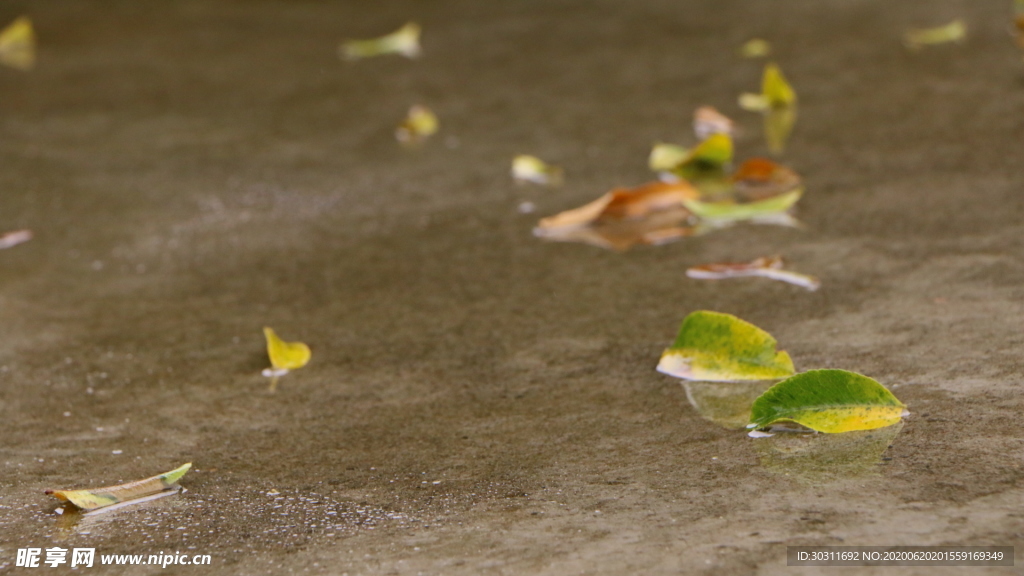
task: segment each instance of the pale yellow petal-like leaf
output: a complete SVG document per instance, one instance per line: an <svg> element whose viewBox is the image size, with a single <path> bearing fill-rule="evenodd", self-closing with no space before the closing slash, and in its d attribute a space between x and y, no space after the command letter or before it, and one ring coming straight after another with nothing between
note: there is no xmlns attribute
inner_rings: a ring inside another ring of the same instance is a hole
<svg viewBox="0 0 1024 576"><path fill-rule="evenodd" d="M532 183L547 186L561 186L563 179L563 171L560 167L547 164L542 160L532 155L518 155L513 159L511 173L514 180L518 183Z"/></svg>
<svg viewBox="0 0 1024 576"><path fill-rule="evenodd" d="M284 342L271 327L263 327L269 359L274 370L291 370L301 368L307 364L311 357L311 351L305 343L299 342Z"/></svg>
<svg viewBox="0 0 1024 576"><path fill-rule="evenodd" d="M904 36L904 42L907 47L912 50L918 50L924 46L955 42L962 42L966 37L966 26L963 20L957 19L948 24L934 28L911 30L906 32Z"/></svg>
<svg viewBox="0 0 1024 576"><path fill-rule="evenodd" d="M395 32L378 38L365 40L349 40L341 44L338 54L343 58L349 60L356 60L364 58L388 54L398 54L410 58L417 58L421 53L420 39L421 29L416 22L409 22Z"/></svg>
<svg viewBox="0 0 1024 576"><path fill-rule="evenodd" d="M758 38L753 38L744 43L739 50L740 55L746 58L759 58L768 56L771 52L771 44L765 40Z"/></svg>

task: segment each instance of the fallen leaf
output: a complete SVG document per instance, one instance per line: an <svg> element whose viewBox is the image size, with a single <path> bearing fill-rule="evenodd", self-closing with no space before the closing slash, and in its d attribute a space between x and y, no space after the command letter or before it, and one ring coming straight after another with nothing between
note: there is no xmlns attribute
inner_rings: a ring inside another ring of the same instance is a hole
<svg viewBox="0 0 1024 576"><path fill-rule="evenodd" d="M518 155L513 159L511 173L514 180L518 183L533 183L548 186L561 186L563 179L563 171L560 167L551 165L536 157L528 155Z"/></svg>
<svg viewBox="0 0 1024 576"><path fill-rule="evenodd" d="M437 132L439 128L439 122L435 114L427 107L420 105L414 105L409 110L405 119L397 128L395 134L397 140L404 144L418 144Z"/></svg>
<svg viewBox="0 0 1024 576"><path fill-rule="evenodd" d="M48 490L44 492L48 495L52 495L62 502L70 502L84 511L88 511L132 500L136 500L170 490L175 490L174 483L184 475L191 467L191 463L187 463L174 470L149 478L120 485L88 490Z"/></svg>
<svg viewBox="0 0 1024 576"><path fill-rule="evenodd" d="M771 151L776 154L781 153L796 121L796 93L787 81L776 64L770 62L765 68L762 80L762 90L760 94L743 93L739 98L739 104L741 108L750 111L760 112L764 114L764 130L766 141Z"/></svg>
<svg viewBox="0 0 1024 576"><path fill-rule="evenodd" d="M706 202L699 200L688 200L683 203L694 215L710 224L724 224L747 220L752 220L784 213L794 206L803 193L802 188L773 198L746 203L739 203L731 201L719 202ZM786 219L787 225L790 219Z"/></svg>
<svg viewBox="0 0 1024 576"><path fill-rule="evenodd" d="M694 114L693 123L695 133L698 139L704 140L715 134L725 134L731 136L734 132L734 122L726 116L713 107L709 106L701 106L695 110Z"/></svg>
<svg viewBox="0 0 1024 576"><path fill-rule="evenodd" d="M263 329L267 345L267 350L272 368L264 371L264 376L279 376L287 373L288 371L301 368L307 364L311 357L311 351L305 343L299 342L284 342L271 327L264 327Z"/></svg>
<svg viewBox="0 0 1024 576"><path fill-rule="evenodd" d="M966 26L963 20L957 19L948 24L934 28L910 30L905 33L904 38L904 43L907 48L913 50L920 50L923 46L955 42L962 42L966 37Z"/></svg>
<svg viewBox="0 0 1024 576"><path fill-rule="evenodd" d="M339 55L343 58L349 60L357 60L369 57L390 54L399 54L409 58L417 58L421 53L420 38L421 28L416 22L409 22L395 32L374 39L360 40L349 40L342 43L339 48Z"/></svg>
<svg viewBox="0 0 1024 576"><path fill-rule="evenodd" d="M785 351L776 351L776 340L765 331L732 315L708 311L696 311L685 318L673 346L664 351L657 367L658 372L689 380L716 381L764 380L782 378L792 375L795 370L791 359Z"/></svg>
<svg viewBox="0 0 1024 576"><path fill-rule="evenodd" d="M20 16L0 32L0 63L21 70L29 70L34 67L36 58L36 44L33 26L30 18L26 16Z"/></svg>
<svg viewBox="0 0 1024 576"><path fill-rule="evenodd" d="M781 281L797 285L812 291L817 290L820 286L820 282L817 278L782 269L783 261L778 255L771 257L761 257L747 263L714 263L689 268L686 272L688 277L696 279L708 279L712 280L741 277L758 276Z"/></svg>
<svg viewBox="0 0 1024 576"><path fill-rule="evenodd" d="M685 199L683 203L694 215L712 225L776 216L787 212L802 197L803 189L800 177L790 169L766 159L756 158L745 161L730 178L714 187L701 186L701 197Z"/></svg>
<svg viewBox="0 0 1024 576"><path fill-rule="evenodd" d="M753 38L744 43L739 49L739 53L742 57L749 58L756 58L765 57L769 55L771 51L770 43L760 38Z"/></svg>
<svg viewBox="0 0 1024 576"><path fill-rule="evenodd" d="M658 142L653 145L651 152L648 158L648 163L650 170L658 172L666 172L674 169L681 164L689 157L690 153L689 149L679 145L668 143Z"/></svg>
<svg viewBox="0 0 1024 576"><path fill-rule="evenodd" d="M535 236L556 241L582 242L617 250L624 250L637 243L658 244L693 234L692 227L686 225L691 215L683 206L684 200L697 197L697 191L686 182L667 183L663 182L653 182L634 188L622 188L616 189L583 206L541 219L534 231Z"/></svg>
<svg viewBox="0 0 1024 576"><path fill-rule="evenodd" d="M796 93L783 75L779 67L774 63L769 63L765 68L762 80L762 94L767 98L768 102L771 107L780 107L791 106L796 103Z"/></svg>
<svg viewBox="0 0 1024 576"><path fill-rule="evenodd" d="M739 105L746 110L753 111L764 111L770 108L791 106L795 105L797 98L795 92L782 73L779 67L774 63L770 63L765 66L762 78L762 86L760 94L745 93L740 96Z"/></svg>
<svg viewBox="0 0 1024 576"><path fill-rule="evenodd" d="M859 374L842 370L812 370L791 377L775 385L753 402L750 428L762 429L776 422L793 422L819 432L834 433L880 428L896 424L906 413L905 406L894 395L875 380Z"/></svg>
<svg viewBox="0 0 1024 576"><path fill-rule="evenodd" d="M713 183L722 180L725 176L725 169L733 160L733 143L730 135L723 133L713 133L693 148L687 149L675 145L659 143L654 146L648 160L649 166L656 171L667 172L676 177L684 179L699 187L705 182Z"/></svg>
<svg viewBox="0 0 1024 576"><path fill-rule="evenodd" d="M6 249L28 241L32 239L33 234L30 230L24 229L26 230L20 230L8 232L0 236L0 249Z"/></svg>

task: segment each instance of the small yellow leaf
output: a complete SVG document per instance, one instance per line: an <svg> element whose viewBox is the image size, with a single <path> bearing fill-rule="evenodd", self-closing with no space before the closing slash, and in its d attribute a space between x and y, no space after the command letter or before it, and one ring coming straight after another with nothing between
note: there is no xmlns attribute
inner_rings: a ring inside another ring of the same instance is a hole
<svg viewBox="0 0 1024 576"><path fill-rule="evenodd" d="M271 364L274 370L291 370L300 368L306 365L311 357L311 351L305 343L299 342L284 342L270 327L264 327L264 333L267 343L267 349Z"/></svg>
<svg viewBox="0 0 1024 576"><path fill-rule="evenodd" d="M767 100L771 107L777 107L790 106L796 102L796 95L794 90L786 80L778 66L774 63L770 63L765 67L762 83L762 94Z"/></svg>
<svg viewBox="0 0 1024 576"><path fill-rule="evenodd" d="M427 107L420 105L414 105L409 110L405 119L397 128L395 134L397 140L404 144L416 144L421 142L436 133L439 128L439 122L437 116Z"/></svg>
<svg viewBox="0 0 1024 576"><path fill-rule="evenodd" d="M0 62L8 66L22 70L29 70L34 67L36 55L35 51L36 45L34 32L31 20L26 16L20 16L0 32Z"/></svg>
<svg viewBox="0 0 1024 576"><path fill-rule="evenodd" d="M562 184L563 172L560 167L547 164L542 160L534 156L526 155L518 155L513 160L511 172L514 180L518 183L531 183L549 186L558 186Z"/></svg>
<svg viewBox="0 0 1024 576"><path fill-rule="evenodd" d="M771 51L771 45L765 40L758 38L753 38L742 45L739 50L740 55L746 58L758 58L768 56Z"/></svg>
<svg viewBox="0 0 1024 576"><path fill-rule="evenodd" d="M659 142L654 144L648 159L649 168L653 171L666 171L674 169L690 157L690 151L686 148L675 144Z"/></svg>
<svg viewBox="0 0 1024 576"><path fill-rule="evenodd" d="M909 30L904 37L904 42L907 47L912 50L919 50L922 46L954 42L962 42L966 37L966 25L962 20L957 19L946 25L928 29Z"/></svg>
<svg viewBox="0 0 1024 576"><path fill-rule="evenodd" d="M745 110L755 112L760 112L768 110L770 108L770 104L766 97L762 94L744 93L739 96L738 105Z"/></svg>

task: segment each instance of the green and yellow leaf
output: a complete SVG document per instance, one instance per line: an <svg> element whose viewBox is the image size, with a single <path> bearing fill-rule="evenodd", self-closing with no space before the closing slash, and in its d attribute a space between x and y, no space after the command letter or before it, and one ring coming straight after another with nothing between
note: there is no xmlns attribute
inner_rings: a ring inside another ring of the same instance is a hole
<svg viewBox="0 0 1024 576"><path fill-rule="evenodd" d="M820 432L835 433L880 428L892 425L900 421L906 408L892 393L876 381L862 375L842 370L813 370L796 375L775 385L759 397L753 404L750 428L763 428L777 422L793 422Z"/></svg>
<svg viewBox="0 0 1024 576"><path fill-rule="evenodd" d="M306 365L311 357L311 349L303 342L285 342L278 336L272 328L264 327L263 329L267 344L268 355L273 369L277 371L286 371L300 368Z"/></svg>
<svg viewBox="0 0 1024 576"><path fill-rule="evenodd" d="M763 380L781 378L792 375L795 371L792 361L786 351L776 351L776 340L765 331L732 315L708 311L697 311L687 316L672 347L665 350L657 367L657 371L673 376L690 380L717 381Z"/></svg>
<svg viewBox="0 0 1024 576"><path fill-rule="evenodd" d="M70 502L84 511L88 511L132 500L139 499L166 491L174 488L174 483L184 475L191 467L191 463L187 463L176 469L153 477L124 484L88 490L47 490L45 494L52 495L62 502Z"/></svg>

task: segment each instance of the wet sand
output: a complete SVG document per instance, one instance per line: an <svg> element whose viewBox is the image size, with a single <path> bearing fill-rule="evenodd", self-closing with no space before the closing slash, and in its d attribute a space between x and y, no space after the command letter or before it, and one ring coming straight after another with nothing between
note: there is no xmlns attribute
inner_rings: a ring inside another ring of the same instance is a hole
<svg viewBox="0 0 1024 576"><path fill-rule="evenodd" d="M41 39L36 71L0 70L0 232L31 227L36 239L0 253L0 571L12 570L17 547L95 547L98 554L210 553L213 567L168 567L163 574L735 574L828 574L828 569L784 567L789 545L1024 545L1021 409L1024 164L1024 63L1009 34L1011 3L946 1L918 5L877 1L675 2L347 2L90 2L65 0L0 6L0 21L28 11ZM583 245L541 242L530 234L537 218L585 203L613 187L647 182L646 156L654 140L691 143L690 115L697 105L712 104L739 122L738 158L766 154L759 116L738 110L735 97L758 87L762 62L736 57L735 48L754 35L768 39L800 98L799 119L782 161L804 175L808 191L797 207L804 229L743 226L664 246L614 253ZM699 308L733 313L772 332L800 368L846 368L890 386L911 412L901 429L835 446L812 440L756 440L705 418L692 404L736 391L687 388L653 369L686 314ZM76 522L57 517L44 489L106 485L148 476L194 461L181 495ZM707 283L685 278L687 266L779 253L824 284L817 293L759 278ZM388 32L413 18L424 26L424 58L341 62L334 53L339 40ZM313 361L268 392L262 326L313 347ZM507 175L512 156L532 153L566 167L567 184L559 190L517 187ZM396 145L393 127L415 102L431 106L441 118L441 133L416 151ZM904 29L944 24L956 16L968 23L968 42L910 53L900 43ZM958 574L963 568L844 568L848 574ZM93 567L90 574L151 573L153 568ZM1020 573L1008 568L972 569L981 574ZM524 200L536 203L536 214L517 212Z"/></svg>

